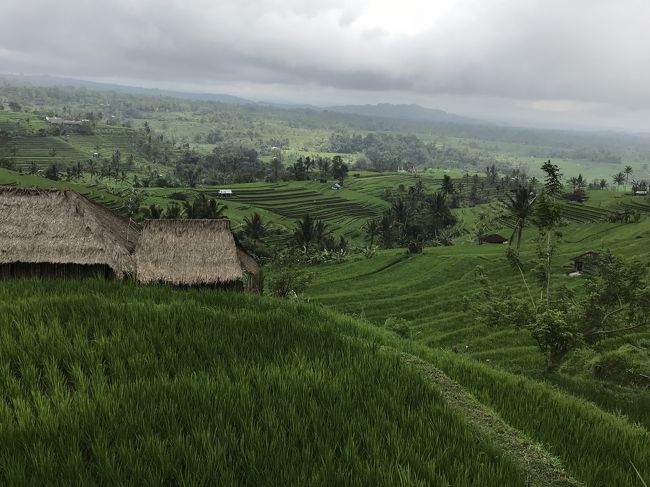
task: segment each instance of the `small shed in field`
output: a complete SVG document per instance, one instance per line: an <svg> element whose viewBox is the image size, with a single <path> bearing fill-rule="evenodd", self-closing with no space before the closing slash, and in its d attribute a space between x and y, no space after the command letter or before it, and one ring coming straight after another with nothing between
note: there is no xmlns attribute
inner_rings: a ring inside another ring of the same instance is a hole
<svg viewBox="0 0 650 487"><path fill-rule="evenodd" d="M498 234L487 234L489 235L484 235L479 238L479 243L481 244L485 243L492 244L503 244L508 243L508 239Z"/></svg>
<svg viewBox="0 0 650 487"><path fill-rule="evenodd" d="M573 272L577 272L581 273L586 272L592 272L598 269L598 266L600 255L597 251L589 251L574 257L570 260L573 262Z"/></svg>
<svg viewBox="0 0 650 487"><path fill-rule="evenodd" d="M226 219L197 219L195 220L148 220L145 224L135 254L138 281L145 283L166 283L178 286L208 286L257 292L261 291L261 273L256 261L238 246L230 229L230 222Z"/></svg>
<svg viewBox="0 0 650 487"><path fill-rule="evenodd" d="M138 229L128 221L115 215L109 210L88 200L75 192L66 190L28 189L9 187L0 187L0 279L19 277L90 277L121 278L135 270L132 253L138 237Z"/></svg>

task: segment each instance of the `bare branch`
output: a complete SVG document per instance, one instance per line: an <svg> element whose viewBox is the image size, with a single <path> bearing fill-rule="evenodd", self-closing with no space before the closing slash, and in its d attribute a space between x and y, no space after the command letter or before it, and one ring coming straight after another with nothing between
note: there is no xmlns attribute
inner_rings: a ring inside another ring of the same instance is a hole
<svg viewBox="0 0 650 487"><path fill-rule="evenodd" d="M615 334L621 332L628 331L636 329L641 328L650 324L649 320L644 322L636 325L627 327L610 330L605 330L589 332L585 332L585 336L591 336L602 335Z"/></svg>

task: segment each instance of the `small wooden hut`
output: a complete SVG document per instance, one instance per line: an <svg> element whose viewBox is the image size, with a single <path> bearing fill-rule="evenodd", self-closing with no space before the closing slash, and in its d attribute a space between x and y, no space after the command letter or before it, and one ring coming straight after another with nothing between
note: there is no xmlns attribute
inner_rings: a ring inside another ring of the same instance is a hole
<svg viewBox="0 0 650 487"><path fill-rule="evenodd" d="M479 244L487 243L490 244L503 244L508 243L508 239L498 234L487 234L489 235L484 235L479 238Z"/></svg>
<svg viewBox="0 0 650 487"><path fill-rule="evenodd" d="M571 259L573 263L573 272L577 272L581 273L588 272L592 272L598 270L600 254L595 251L590 251L574 257Z"/></svg>
<svg viewBox="0 0 650 487"><path fill-rule="evenodd" d="M107 209L90 201L73 191L62 190L28 189L0 186L0 279L19 277L91 277L120 278L135 271L132 254L138 235L137 228L112 213Z"/></svg>
<svg viewBox="0 0 650 487"><path fill-rule="evenodd" d="M239 290L261 292L261 272L255 260L238 247L230 228L230 222L226 219L209 220L199 219L195 220L148 220L145 224L135 254L137 278L141 283L166 283L179 286L211 286Z"/></svg>

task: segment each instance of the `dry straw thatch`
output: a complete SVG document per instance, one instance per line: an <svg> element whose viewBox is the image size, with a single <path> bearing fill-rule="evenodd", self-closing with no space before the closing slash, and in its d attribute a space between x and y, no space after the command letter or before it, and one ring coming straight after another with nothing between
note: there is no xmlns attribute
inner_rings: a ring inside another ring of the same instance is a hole
<svg viewBox="0 0 650 487"><path fill-rule="evenodd" d="M0 186L0 264L26 263L42 264L104 265L111 268L118 278L135 271L132 253L138 237L138 229L126 220L119 218L107 209L88 200L75 192L66 190L26 189Z"/></svg>
<svg viewBox="0 0 650 487"><path fill-rule="evenodd" d="M240 287L244 276L244 272L253 273L257 271L257 265L253 259L237 247L234 237L230 230L229 219L217 220L150 220L145 223L136 252L137 279L144 283L161 282L184 286L201 285L220 285Z"/></svg>

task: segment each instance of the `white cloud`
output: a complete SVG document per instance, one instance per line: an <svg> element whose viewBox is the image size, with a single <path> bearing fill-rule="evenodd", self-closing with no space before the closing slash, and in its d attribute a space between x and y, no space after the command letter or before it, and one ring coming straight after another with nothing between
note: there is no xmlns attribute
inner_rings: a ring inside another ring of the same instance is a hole
<svg viewBox="0 0 650 487"><path fill-rule="evenodd" d="M604 106L617 110L650 109L650 33L645 24L650 15L650 2L639 0L402 0L334 0L326 2L303 0L62 0L3 0L0 10L0 71L44 72L77 77L125 78L164 84L218 86L257 86L267 93L296 90L313 97L307 101L318 102L319 91L328 96L333 92L357 93L360 99L391 97L434 100L447 96L483 97L510 100L511 106L528 106L529 111L582 115L597 112Z"/></svg>

